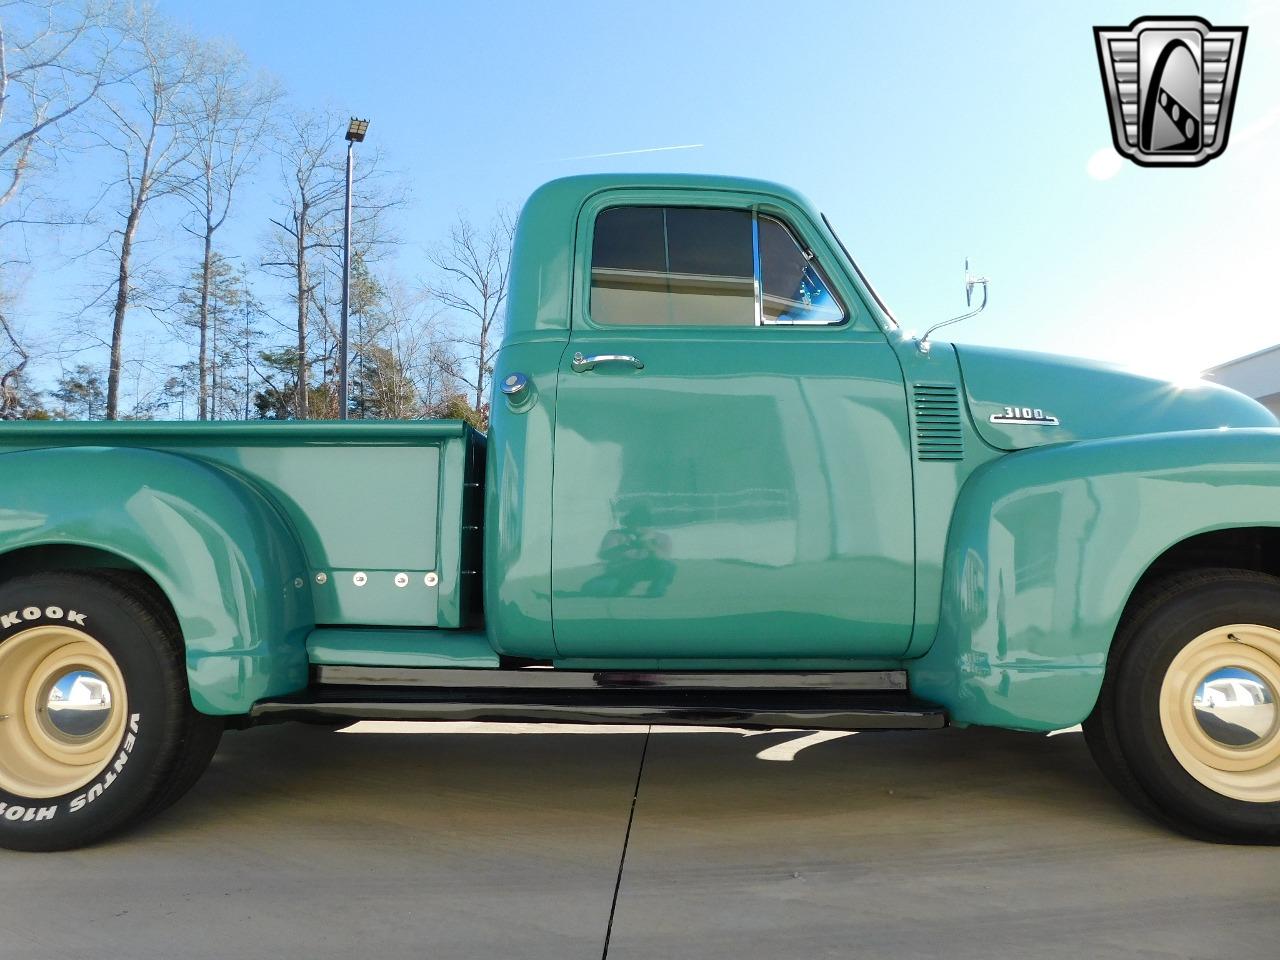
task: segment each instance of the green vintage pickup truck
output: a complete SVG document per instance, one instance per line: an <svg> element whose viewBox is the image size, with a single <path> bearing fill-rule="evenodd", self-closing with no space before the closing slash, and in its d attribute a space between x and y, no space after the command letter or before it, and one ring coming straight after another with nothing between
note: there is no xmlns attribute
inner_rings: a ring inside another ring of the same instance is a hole
<svg viewBox="0 0 1280 960"><path fill-rule="evenodd" d="M288 719L333 722L369 718L665 723L834 729L924 729L974 724L1043 732L1083 722L1090 749L1117 788L1155 817L1199 838L1280 843L1280 429L1263 406L1212 384L1176 386L1085 361L914 339L902 332L822 216L792 190L753 180L684 176L581 176L546 184L524 206L515 239L507 325L487 438L460 422L219 424L2 424L0 443L0 845L52 850L88 843L165 807L196 782L226 728Z"/></svg>

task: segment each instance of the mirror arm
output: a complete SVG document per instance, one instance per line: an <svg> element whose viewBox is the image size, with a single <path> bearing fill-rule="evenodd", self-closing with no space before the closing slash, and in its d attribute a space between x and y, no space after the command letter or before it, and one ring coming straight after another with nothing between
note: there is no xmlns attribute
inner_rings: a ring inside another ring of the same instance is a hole
<svg viewBox="0 0 1280 960"><path fill-rule="evenodd" d="M940 322L929 328L917 341L917 346L921 353L928 353L930 348L929 337L937 330L950 325L970 318L982 312L987 305L988 289L988 278L969 278L968 285L970 291L974 285L982 285L982 300L979 306L962 315Z"/></svg>

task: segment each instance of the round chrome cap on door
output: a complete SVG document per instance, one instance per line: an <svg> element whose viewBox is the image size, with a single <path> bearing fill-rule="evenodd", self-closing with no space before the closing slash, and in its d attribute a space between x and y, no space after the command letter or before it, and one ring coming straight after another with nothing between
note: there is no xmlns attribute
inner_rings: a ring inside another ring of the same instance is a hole
<svg viewBox="0 0 1280 960"><path fill-rule="evenodd" d="M1253 624L1238 624L1215 628L1196 637L1175 656L1167 669L1160 691L1160 721L1168 746L1181 766L1204 786L1226 797L1257 803L1280 802L1280 722L1276 700L1280 685L1280 630Z"/></svg>
<svg viewBox="0 0 1280 960"><path fill-rule="evenodd" d="M88 784L114 757L123 735L128 711L126 688L118 664L104 646L84 631L59 625L34 627L11 636L0 645L0 749L0 788L25 797L48 798L63 795Z"/></svg>

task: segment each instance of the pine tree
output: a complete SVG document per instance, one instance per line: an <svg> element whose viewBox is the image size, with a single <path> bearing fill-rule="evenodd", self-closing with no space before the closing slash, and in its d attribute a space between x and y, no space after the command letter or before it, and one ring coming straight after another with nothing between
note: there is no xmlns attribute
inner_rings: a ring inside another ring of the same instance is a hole
<svg viewBox="0 0 1280 960"><path fill-rule="evenodd" d="M107 411L107 395L103 378L99 370L87 364L78 364L74 370L63 374L51 396L62 405L57 414L61 419L94 420L104 419Z"/></svg>

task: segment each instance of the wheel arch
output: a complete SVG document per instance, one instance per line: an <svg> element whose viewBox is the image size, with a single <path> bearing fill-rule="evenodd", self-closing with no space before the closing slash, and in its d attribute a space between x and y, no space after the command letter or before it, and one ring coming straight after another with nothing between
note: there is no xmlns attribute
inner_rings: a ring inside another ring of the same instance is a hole
<svg viewBox="0 0 1280 960"><path fill-rule="evenodd" d="M1146 567L1131 591L1126 610L1156 583L1185 572L1210 568L1245 569L1280 577L1280 526L1243 525L1216 527L1184 537L1171 544Z"/></svg>
<svg viewBox="0 0 1280 960"><path fill-rule="evenodd" d="M298 541L281 512L251 482L223 468L189 457L146 449L73 447L22 451L0 456L6 492L0 515L0 574L7 576L45 569L119 569L143 576L168 603L181 629L192 701L201 712L222 715L246 714L254 701L301 689L307 682L306 635L314 625L306 565Z"/></svg>
<svg viewBox="0 0 1280 960"><path fill-rule="evenodd" d="M147 576L144 570L136 563L120 553L99 547L67 542L50 542L30 544L9 549L0 554L0 581L8 580L18 575L59 570L89 571L102 569L116 570Z"/></svg>
<svg viewBox="0 0 1280 960"><path fill-rule="evenodd" d="M55 542L22 546L0 554L0 584L23 575L57 572L75 572L88 574L103 571L126 575L132 584L146 593L148 598L162 606L169 617L176 622L178 618L172 601L161 585L144 569L131 559L115 551L93 546L64 542Z"/></svg>

